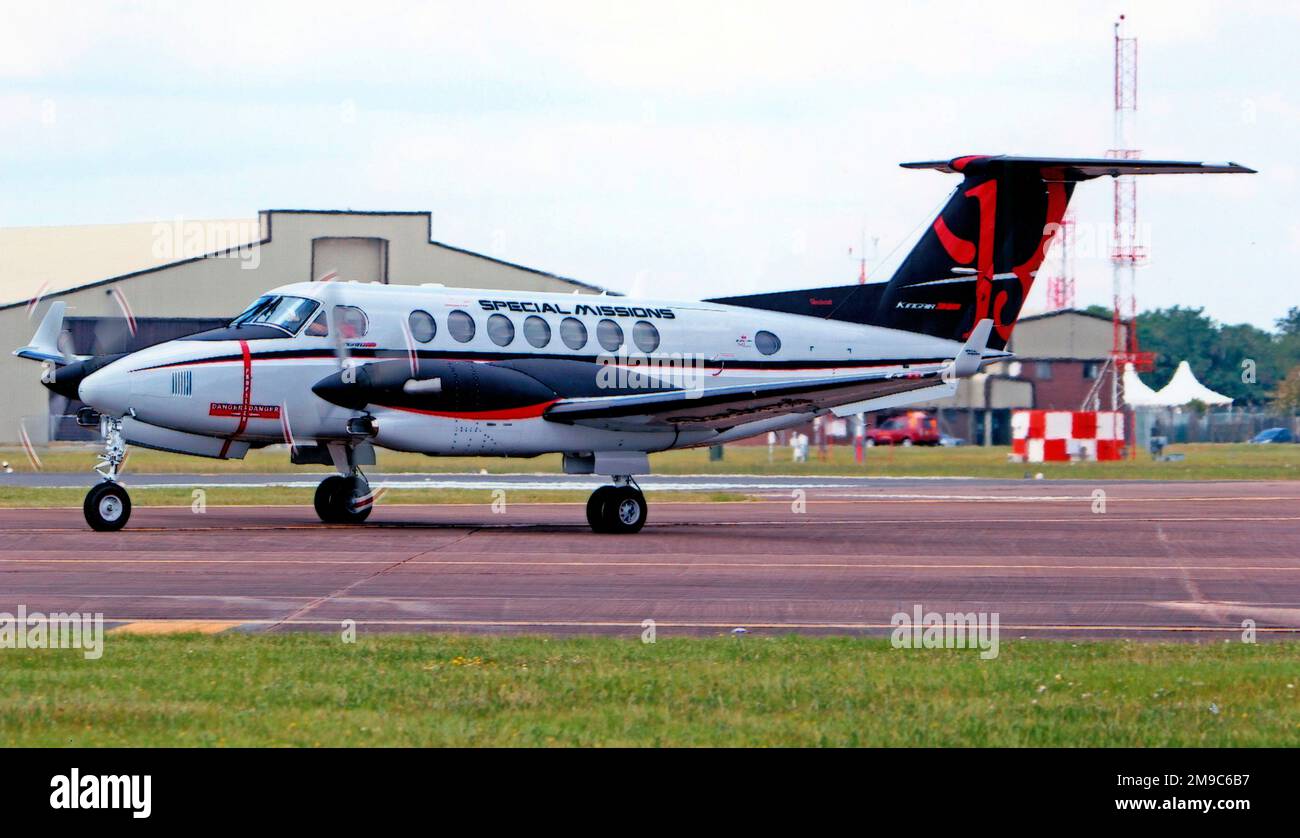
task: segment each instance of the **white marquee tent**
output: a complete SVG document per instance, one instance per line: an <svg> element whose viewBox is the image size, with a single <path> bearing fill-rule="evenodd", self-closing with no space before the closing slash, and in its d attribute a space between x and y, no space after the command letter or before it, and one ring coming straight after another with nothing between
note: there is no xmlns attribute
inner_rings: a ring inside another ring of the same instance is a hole
<svg viewBox="0 0 1300 838"><path fill-rule="evenodd" d="M1124 402L1131 407L1148 407L1163 406L1164 403L1158 400L1156 392L1144 383L1138 375L1132 363L1127 363L1125 368L1122 380L1123 386Z"/></svg>
<svg viewBox="0 0 1300 838"><path fill-rule="evenodd" d="M1197 380L1187 361L1182 360L1168 384L1160 390L1154 393L1154 401L1150 402L1150 406L1159 406L1176 407L1185 405L1195 400L1210 406L1232 405L1233 399L1210 389Z"/></svg>

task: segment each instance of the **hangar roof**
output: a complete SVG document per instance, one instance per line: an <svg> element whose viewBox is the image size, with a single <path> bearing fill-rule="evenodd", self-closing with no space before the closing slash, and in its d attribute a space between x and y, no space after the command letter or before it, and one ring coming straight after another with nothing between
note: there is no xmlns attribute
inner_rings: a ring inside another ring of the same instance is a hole
<svg viewBox="0 0 1300 838"><path fill-rule="evenodd" d="M176 260L174 254L154 246L160 225L170 225L174 222L139 222L135 223L0 228L0 305L24 302L40 294L62 291L103 280L163 266ZM259 238L258 219L187 220L204 240L214 239L227 230L240 234L239 240L231 241L230 246L246 244Z"/></svg>
<svg viewBox="0 0 1300 838"><path fill-rule="evenodd" d="M427 211L375 211L278 209L260 211L257 218L196 220L179 218L163 221L65 226L0 228L0 308L23 304L35 297L111 283L198 260L244 246L269 244L273 241L275 216L324 216L336 222L343 216L372 222L388 215L407 224L412 217L423 218L427 245L488 263L524 271L587 291L604 291L601 287L432 240L432 214Z"/></svg>
<svg viewBox="0 0 1300 838"><path fill-rule="evenodd" d="M1079 309L1065 309L1020 317L1006 348L1022 360L1036 359L1047 360L1078 360L1097 361L1106 359L1111 355L1113 344L1112 319Z"/></svg>

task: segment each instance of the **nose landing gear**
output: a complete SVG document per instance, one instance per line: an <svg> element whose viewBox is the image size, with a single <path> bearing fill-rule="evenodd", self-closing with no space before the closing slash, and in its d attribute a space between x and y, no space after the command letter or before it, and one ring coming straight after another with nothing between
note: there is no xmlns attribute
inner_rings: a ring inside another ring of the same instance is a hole
<svg viewBox="0 0 1300 838"><path fill-rule="evenodd" d="M100 456L100 461L95 470L104 480L89 491L83 503L83 514L90 527L97 531L118 531L130 520L131 504L127 491L117 480L118 471L125 458L126 444L121 432L121 419L104 416L99 423L105 446L104 451Z"/></svg>
<svg viewBox="0 0 1300 838"><path fill-rule="evenodd" d="M587 504L587 518L593 532L609 534L632 534L640 531L646 522L649 507L643 494L629 476L616 476L614 485L601 486L591 496Z"/></svg>

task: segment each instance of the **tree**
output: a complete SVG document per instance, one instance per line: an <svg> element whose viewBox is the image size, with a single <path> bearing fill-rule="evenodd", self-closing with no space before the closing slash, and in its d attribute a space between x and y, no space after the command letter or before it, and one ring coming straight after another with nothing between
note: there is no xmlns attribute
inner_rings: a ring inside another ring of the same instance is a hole
<svg viewBox="0 0 1300 838"><path fill-rule="evenodd" d="M1285 377L1279 384L1274 394L1273 403L1280 412L1293 413L1300 411L1300 364L1291 368ZM1291 311L1296 312L1296 308Z"/></svg>
<svg viewBox="0 0 1300 838"><path fill-rule="evenodd" d="M1285 316L1276 320L1275 325L1279 333L1282 337L1293 336L1300 336L1300 306L1295 306L1290 308Z"/></svg>
<svg viewBox="0 0 1300 838"><path fill-rule="evenodd" d="M1300 306L1294 306L1275 322L1277 333L1271 333L1249 324L1224 325L1205 315L1203 308L1175 307L1145 311L1137 315L1137 331L1141 350L1154 353L1154 369L1141 376L1147 385L1158 390L1169 381L1180 361L1187 360L1197 378L1208 387L1232 398L1239 404L1266 404L1274 390L1285 392L1282 387L1300 364ZM1084 309L1086 313L1109 318L1112 310L1095 304Z"/></svg>
<svg viewBox="0 0 1300 838"><path fill-rule="evenodd" d="M1217 330L1215 322L1203 313L1203 309L1175 307L1142 312L1137 318L1137 329L1140 348L1155 354L1153 370L1143 376L1145 382L1154 389L1162 387L1169 381L1181 360L1187 359L1198 378L1210 386L1206 378L1213 361L1207 362L1206 354L1217 342Z"/></svg>
<svg viewBox="0 0 1300 838"><path fill-rule="evenodd" d="M1142 312L1137 319L1139 341L1143 350L1155 353L1155 369L1146 379L1147 384L1157 389L1168 381L1180 360L1187 360L1198 379L1208 387L1233 398L1238 404L1262 404L1268 401L1269 393L1283 380L1284 372L1300 362L1300 307L1293 307L1286 316L1277 320L1278 334L1272 334L1249 324L1222 325L1205 315L1203 309L1176 307Z"/></svg>

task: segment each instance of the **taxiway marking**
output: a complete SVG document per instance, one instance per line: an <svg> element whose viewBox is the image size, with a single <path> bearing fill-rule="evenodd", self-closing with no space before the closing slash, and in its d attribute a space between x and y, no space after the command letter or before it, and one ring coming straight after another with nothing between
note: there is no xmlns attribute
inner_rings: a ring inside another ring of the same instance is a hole
<svg viewBox="0 0 1300 838"><path fill-rule="evenodd" d="M162 634L187 633L215 634L244 624L244 620L218 620L170 619L166 620L146 619L131 621L111 629L108 633L121 634L155 635ZM117 622L112 619L105 622Z"/></svg>

